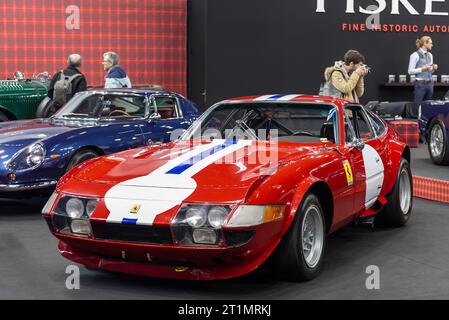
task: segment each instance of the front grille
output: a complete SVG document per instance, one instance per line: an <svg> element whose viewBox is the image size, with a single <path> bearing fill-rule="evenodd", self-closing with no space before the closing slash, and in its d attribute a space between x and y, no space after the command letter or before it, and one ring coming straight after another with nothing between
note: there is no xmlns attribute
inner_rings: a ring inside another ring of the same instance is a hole
<svg viewBox="0 0 449 320"><path fill-rule="evenodd" d="M111 240L128 242L132 242L152 244L157 244L168 245L173 243L171 232L169 227L158 227L150 226L130 225L114 223L96 222L91 222L93 234L96 239L103 240Z"/></svg>

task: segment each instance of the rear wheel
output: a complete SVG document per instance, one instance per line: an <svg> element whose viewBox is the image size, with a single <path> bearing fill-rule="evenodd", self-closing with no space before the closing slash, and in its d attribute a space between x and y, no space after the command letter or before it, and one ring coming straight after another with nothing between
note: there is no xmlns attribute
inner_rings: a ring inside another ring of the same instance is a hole
<svg viewBox="0 0 449 320"><path fill-rule="evenodd" d="M376 217L375 222L376 226L385 227L403 227L408 221L410 219L413 206L413 184L410 166L407 160L403 159L402 158L399 171L393 191L386 197L388 201L385 207Z"/></svg>
<svg viewBox="0 0 449 320"><path fill-rule="evenodd" d="M69 171L83 162L93 158L99 157L100 155L99 153L93 150L89 149L82 149L84 150L80 150L73 156L68 165L66 171L67 172Z"/></svg>
<svg viewBox="0 0 449 320"><path fill-rule="evenodd" d="M51 100L49 97L47 97L43 99L39 105L36 112L36 118L46 118L50 116L51 116L51 114L50 109L52 105Z"/></svg>
<svg viewBox="0 0 449 320"><path fill-rule="evenodd" d="M326 240L326 229L323 209L318 198L313 194L310 193L305 196L297 215L292 226L278 248L274 256L274 260L276 273L279 278L289 281L304 281L314 279L319 273L322 266Z"/></svg>
<svg viewBox="0 0 449 320"><path fill-rule="evenodd" d="M441 120L434 119L431 123L429 131L428 146L429 153L432 160L435 164L440 165L449 165L449 154L448 139L446 129L444 124Z"/></svg>

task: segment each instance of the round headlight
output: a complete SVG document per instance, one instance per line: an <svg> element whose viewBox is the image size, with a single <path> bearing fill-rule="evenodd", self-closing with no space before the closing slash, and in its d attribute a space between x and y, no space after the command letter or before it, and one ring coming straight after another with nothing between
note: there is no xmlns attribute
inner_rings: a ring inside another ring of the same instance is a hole
<svg viewBox="0 0 449 320"><path fill-rule="evenodd" d="M90 217L95 210L98 204L97 200L89 200L86 205L86 211L89 217Z"/></svg>
<svg viewBox="0 0 449 320"><path fill-rule="evenodd" d="M84 205L82 200L76 198L72 198L66 202L66 212L69 217L73 219L79 219L83 216L84 212Z"/></svg>
<svg viewBox="0 0 449 320"><path fill-rule="evenodd" d="M208 218L209 224L214 228L218 229L222 227L228 216L228 211L223 207L214 207L209 211Z"/></svg>
<svg viewBox="0 0 449 320"><path fill-rule="evenodd" d="M204 226L207 220L207 212L205 208L192 207L187 210L186 215L186 221L191 227L198 228Z"/></svg>
<svg viewBox="0 0 449 320"><path fill-rule="evenodd" d="M40 165L44 161L45 153L44 147L40 144L36 144L32 146L31 146L29 150L29 155L27 159L28 165L32 166L31 167Z"/></svg>

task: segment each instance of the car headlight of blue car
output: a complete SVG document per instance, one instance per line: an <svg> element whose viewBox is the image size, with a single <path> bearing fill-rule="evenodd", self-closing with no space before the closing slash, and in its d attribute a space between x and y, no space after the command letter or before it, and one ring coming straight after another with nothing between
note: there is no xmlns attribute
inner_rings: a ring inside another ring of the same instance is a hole
<svg viewBox="0 0 449 320"><path fill-rule="evenodd" d="M14 155L8 163L7 166L10 170L17 171L22 171L27 170L34 169L40 166L44 161L46 153L45 147L40 143L35 143L26 148L21 150Z"/></svg>

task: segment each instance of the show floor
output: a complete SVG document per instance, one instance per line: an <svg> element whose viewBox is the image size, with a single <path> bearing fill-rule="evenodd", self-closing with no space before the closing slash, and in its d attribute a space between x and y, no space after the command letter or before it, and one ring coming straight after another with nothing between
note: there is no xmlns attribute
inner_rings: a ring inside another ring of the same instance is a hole
<svg viewBox="0 0 449 320"><path fill-rule="evenodd" d="M81 289L76 291L68 291L65 286L66 278L65 269L71 263L60 256L56 248L57 241L50 233L39 212L42 205L39 201L26 204L0 201L0 299L228 299L381 299L449 299L449 214L449 205L417 199L415 203L412 219L407 227L400 229L372 229L368 227L348 227L331 236L328 240L324 270L316 280L306 283L294 283L280 282L262 274L229 281L209 282L186 282L145 278L89 271L81 267ZM369 291L365 285L368 275L364 272L370 264L380 267L380 290Z"/></svg>
<svg viewBox="0 0 449 320"><path fill-rule="evenodd" d="M449 166L437 166L431 161L429 153L427 144L421 144L419 148L415 148L411 149L412 157L412 171L414 175L424 177L442 180L449 181Z"/></svg>

